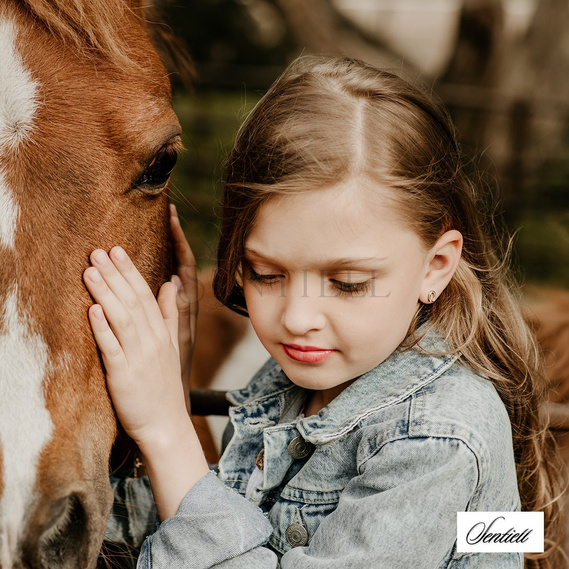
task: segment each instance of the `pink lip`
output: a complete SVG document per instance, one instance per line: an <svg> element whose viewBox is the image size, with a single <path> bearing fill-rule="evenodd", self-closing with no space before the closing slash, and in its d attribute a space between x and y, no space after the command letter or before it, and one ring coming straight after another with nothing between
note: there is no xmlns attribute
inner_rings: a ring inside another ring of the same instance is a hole
<svg viewBox="0 0 569 569"><path fill-rule="evenodd" d="M328 359L337 350L329 349L324 349L312 346L303 346L291 344L282 344L285 353L293 360L306 363L317 363Z"/></svg>

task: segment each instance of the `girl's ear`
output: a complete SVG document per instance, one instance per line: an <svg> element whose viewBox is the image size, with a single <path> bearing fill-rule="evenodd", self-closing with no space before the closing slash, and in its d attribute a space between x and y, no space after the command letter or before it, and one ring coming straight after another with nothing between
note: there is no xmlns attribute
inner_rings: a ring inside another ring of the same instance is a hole
<svg viewBox="0 0 569 569"><path fill-rule="evenodd" d="M449 283L457 268L461 256L463 240L462 235L458 230L449 230L443 234L429 252L427 268L419 300L426 304L430 304L434 302Z"/></svg>

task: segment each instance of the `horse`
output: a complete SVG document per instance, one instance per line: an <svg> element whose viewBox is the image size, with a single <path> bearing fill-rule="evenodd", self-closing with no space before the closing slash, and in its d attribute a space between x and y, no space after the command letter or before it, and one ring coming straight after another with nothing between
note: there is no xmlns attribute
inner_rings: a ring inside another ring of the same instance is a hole
<svg viewBox="0 0 569 569"><path fill-rule="evenodd" d="M0 0L0 565L1 569L95 568L113 497L109 480L109 455L118 427L107 391L102 366L88 322L87 309L93 303L82 281L82 273L89 265L88 254L98 247L108 250L114 245L122 245L155 292L173 271L169 233L167 184L180 144L180 125L171 105L171 90L168 74L152 42L143 0Z"/></svg>

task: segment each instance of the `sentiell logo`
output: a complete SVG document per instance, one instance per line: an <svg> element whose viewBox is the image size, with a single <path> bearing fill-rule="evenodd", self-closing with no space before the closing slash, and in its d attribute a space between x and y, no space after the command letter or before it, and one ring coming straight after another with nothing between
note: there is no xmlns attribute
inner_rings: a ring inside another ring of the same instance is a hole
<svg viewBox="0 0 569 569"><path fill-rule="evenodd" d="M457 512L457 552L528 552L536 553L544 551L544 512Z"/></svg>

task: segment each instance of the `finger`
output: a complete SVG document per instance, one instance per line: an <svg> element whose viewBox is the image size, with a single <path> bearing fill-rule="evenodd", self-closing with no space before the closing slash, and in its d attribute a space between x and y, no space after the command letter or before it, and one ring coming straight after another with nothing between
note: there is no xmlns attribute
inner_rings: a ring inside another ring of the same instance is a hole
<svg viewBox="0 0 569 569"><path fill-rule="evenodd" d="M178 217L176 208L174 204L170 204L170 210L171 214L170 218L173 241L178 266L195 266L196 264L195 258L183 231Z"/></svg>
<svg viewBox="0 0 569 569"><path fill-rule="evenodd" d="M101 250L97 250L91 255L91 259L100 271L109 286L124 305L131 315L142 337L147 337L151 328L157 335L165 333L162 316L153 293L147 283L124 250L120 247L112 247L109 257Z"/></svg>
<svg viewBox="0 0 569 569"><path fill-rule="evenodd" d="M186 317L193 313L194 313L197 318L198 308L198 281L194 273L191 272L181 271L185 276L185 282L177 275L172 275L171 280L176 286L178 291L177 298L177 305L181 317Z"/></svg>
<svg viewBox="0 0 569 569"><path fill-rule="evenodd" d="M196 291L191 295L186 294L183 283L177 275L173 275L171 279L178 289L176 300L179 318L179 338L184 338L195 339L196 333L198 310L199 305L196 294Z"/></svg>
<svg viewBox="0 0 569 569"><path fill-rule="evenodd" d="M127 311L130 313L138 328L142 331L147 325L145 312L136 290L130 284L126 278L122 274L120 269L127 265L126 260L126 254L120 247L116 247L111 250L112 258L104 251L100 249L95 250L90 256L91 262L99 271L109 288L114 294L123 304Z"/></svg>
<svg viewBox="0 0 569 569"><path fill-rule="evenodd" d="M198 309L198 284L196 264L195 258L182 230L175 205L170 203L172 232L178 265L178 271L182 284L175 283L179 290L177 300L177 305L180 312L180 317L186 317L193 313L194 317L197 317Z"/></svg>
<svg viewBox="0 0 569 569"><path fill-rule="evenodd" d="M110 326L114 335L120 344L123 350L132 354L137 352L140 342L137 330L131 316L122 303L114 294L110 289L100 273L95 267L89 267L84 273L84 281L89 291L97 303L101 305L104 311L106 321Z"/></svg>
<svg viewBox="0 0 569 569"><path fill-rule="evenodd" d="M176 305L177 289L175 285L167 282L162 285L159 292L157 300L163 319L165 325L168 330L172 342L178 351L178 310Z"/></svg>
<svg viewBox="0 0 569 569"><path fill-rule="evenodd" d="M118 340L109 326L104 314L102 307L96 304L91 306L88 313L91 326L97 344L103 357L103 362L108 374L114 375L122 373L126 367L126 359L122 348Z"/></svg>

